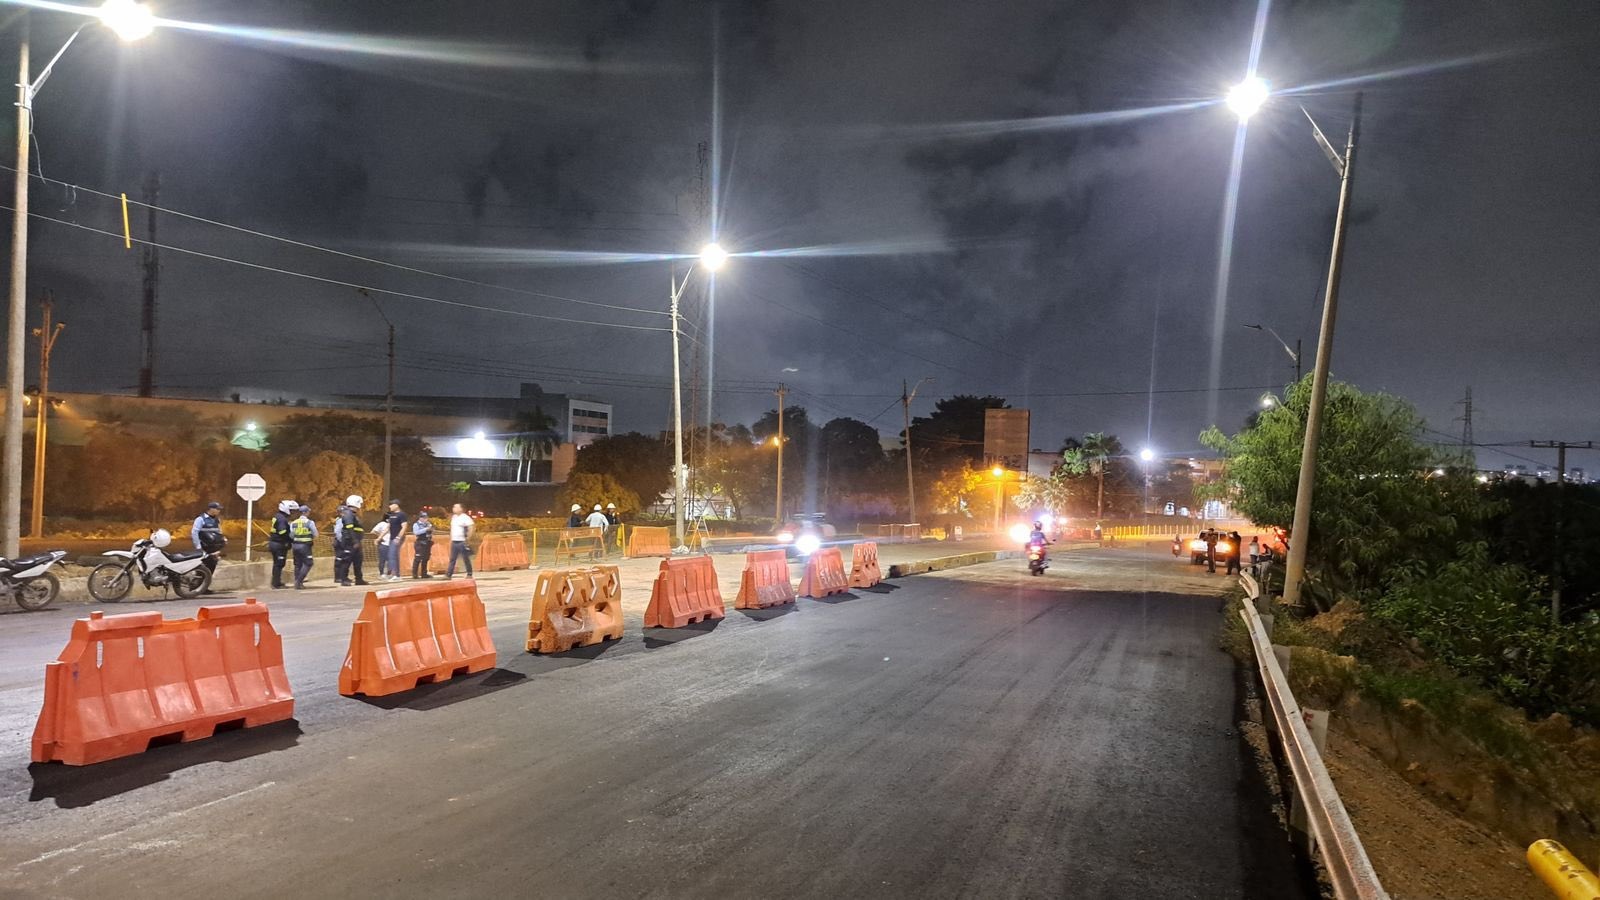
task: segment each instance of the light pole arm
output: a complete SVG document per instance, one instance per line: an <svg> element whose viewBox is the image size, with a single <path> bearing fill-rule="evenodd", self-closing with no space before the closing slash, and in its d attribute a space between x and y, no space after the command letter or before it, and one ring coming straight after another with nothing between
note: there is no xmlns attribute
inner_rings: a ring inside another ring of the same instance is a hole
<svg viewBox="0 0 1600 900"><path fill-rule="evenodd" d="M1301 358L1300 354L1290 347L1284 339L1271 327L1260 324L1245 324L1243 327L1268 333L1279 342L1282 348L1297 367L1301 364Z"/></svg>
<svg viewBox="0 0 1600 900"><path fill-rule="evenodd" d="M34 80L27 87L27 101L30 109L34 97L50 76L54 67L83 30L87 27L87 23L75 30Z"/></svg>

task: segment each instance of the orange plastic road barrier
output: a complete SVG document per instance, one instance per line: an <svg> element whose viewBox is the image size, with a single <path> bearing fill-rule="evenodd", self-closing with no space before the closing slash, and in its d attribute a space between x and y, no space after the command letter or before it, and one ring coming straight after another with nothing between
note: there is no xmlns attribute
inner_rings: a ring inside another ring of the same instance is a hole
<svg viewBox="0 0 1600 900"><path fill-rule="evenodd" d="M663 527L634 526L631 533L626 553L629 558L652 556L671 556L670 536L670 529Z"/></svg>
<svg viewBox="0 0 1600 900"><path fill-rule="evenodd" d="M842 555L837 547L829 547L815 551L808 560L798 591L799 596L818 598L845 592L850 585L843 568Z"/></svg>
<svg viewBox="0 0 1600 900"><path fill-rule="evenodd" d="M785 550L747 552L745 567L735 605L736 609L765 608L795 602L796 594L789 577L787 555Z"/></svg>
<svg viewBox="0 0 1600 900"><path fill-rule="evenodd" d="M109 616L97 612L74 622L69 642L56 661L46 665L44 703L32 739L32 760L84 765L144 752L153 742L177 739L186 742L209 737L221 725L259 726L293 717L294 702L284 668L281 638L271 626L266 605L251 599L242 604L201 607L194 619L166 620L156 611Z"/></svg>
<svg viewBox="0 0 1600 900"><path fill-rule="evenodd" d="M558 565L565 560L573 560L583 557L593 560L602 559L605 554L604 539L605 529L599 528L580 527L578 528L563 528L559 531L555 557L555 561Z"/></svg>
<svg viewBox="0 0 1600 900"><path fill-rule="evenodd" d="M675 628L708 619L722 619L725 614L717 576L709 556L663 559L645 614L644 626Z"/></svg>
<svg viewBox="0 0 1600 900"><path fill-rule="evenodd" d="M623 622L620 604L620 579L617 565L540 573L532 600L526 648L530 652L551 653L569 650L576 646L590 646L608 639L620 639L623 634Z"/></svg>
<svg viewBox="0 0 1600 900"><path fill-rule="evenodd" d="M853 588L868 588L879 584L883 579L878 558L877 546L875 542L858 542L853 547L851 571L849 578L849 586Z"/></svg>
<svg viewBox="0 0 1600 900"><path fill-rule="evenodd" d="M341 695L382 696L412 689L419 684L447 680L455 676L483 671L496 665L496 654L486 622L485 610L473 580L466 580L437 585L423 585L366 593L359 617L353 625L349 648L338 678Z"/></svg>
<svg viewBox="0 0 1600 900"><path fill-rule="evenodd" d="M529 559L526 545L521 534L514 532L486 534L481 540L474 559L476 569L482 571L517 570L529 568Z"/></svg>

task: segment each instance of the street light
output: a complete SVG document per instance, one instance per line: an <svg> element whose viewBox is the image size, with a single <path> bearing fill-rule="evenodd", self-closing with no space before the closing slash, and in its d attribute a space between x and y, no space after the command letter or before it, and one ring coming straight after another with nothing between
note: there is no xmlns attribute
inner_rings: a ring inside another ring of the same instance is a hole
<svg viewBox="0 0 1600 900"><path fill-rule="evenodd" d="M1275 396L1269 393L1262 396L1260 400L1260 404L1263 409L1270 409L1277 405L1277 400Z"/></svg>
<svg viewBox="0 0 1600 900"><path fill-rule="evenodd" d="M1269 326L1265 326L1261 324L1242 324L1246 328L1269 333L1280 345L1293 362L1296 373L1296 384L1301 379L1302 369L1302 363L1301 340L1297 338L1295 346L1292 350L1285 340L1274 330Z"/></svg>
<svg viewBox="0 0 1600 900"><path fill-rule="evenodd" d="M1226 104L1242 121L1247 120L1262 107L1270 95L1270 90L1266 81L1258 76L1251 76L1230 89L1226 97Z"/></svg>
<svg viewBox="0 0 1600 900"><path fill-rule="evenodd" d="M1153 450L1147 447L1141 449L1139 452L1139 459L1145 463L1149 463L1155 459L1155 454Z"/></svg>
<svg viewBox="0 0 1600 900"><path fill-rule="evenodd" d="M1321 423L1329 373L1350 201L1353 188L1354 162L1359 138L1363 95L1359 91L1354 98L1353 117L1342 156L1337 152L1307 111L1301 109L1311 124L1314 138L1332 164L1341 181L1337 214L1315 361L1311 394L1308 406L1284 584L1283 600L1287 606L1299 605L1310 531L1310 517ZM1249 107L1248 98L1258 94L1262 103L1269 93L1264 82L1252 87L1253 76L1230 92L1228 103L1243 120L1256 110Z"/></svg>
<svg viewBox="0 0 1600 900"><path fill-rule="evenodd" d="M15 558L20 552L23 408L17 399L24 394L23 360L25 352L28 195L33 101L55 66L83 29L74 32L35 79L30 78L30 49L26 20L22 21L17 84L17 119L10 291L6 347L7 358L3 449L0 453L0 480L5 484L0 502L0 556ZM148 8L132 0L109 0L93 15L126 42L147 36L156 23Z"/></svg>
<svg viewBox="0 0 1600 900"><path fill-rule="evenodd" d="M670 273L670 309L673 356L674 475L674 499L675 533L678 543L674 553L688 553L685 536L684 496L686 492L686 483L683 450L680 332L680 299L694 270L695 262L691 263L680 283L674 272ZM727 251L716 243L706 243L695 261L712 274L722 268L728 257Z"/></svg>

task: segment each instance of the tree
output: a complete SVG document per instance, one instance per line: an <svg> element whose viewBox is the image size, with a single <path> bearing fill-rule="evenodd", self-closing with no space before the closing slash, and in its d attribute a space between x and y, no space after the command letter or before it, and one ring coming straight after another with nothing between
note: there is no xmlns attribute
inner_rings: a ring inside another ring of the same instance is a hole
<svg viewBox="0 0 1600 900"><path fill-rule="evenodd" d="M848 492L880 487L885 461L879 433L868 424L852 418L835 418L822 427L821 436L825 467L830 481L837 480Z"/></svg>
<svg viewBox="0 0 1600 900"><path fill-rule="evenodd" d="M1096 519L1104 518L1105 500L1105 484L1108 465L1115 458L1122 456L1125 452L1123 446L1115 436L1099 432L1087 433L1080 447L1097 482L1096 507Z"/></svg>
<svg viewBox="0 0 1600 900"><path fill-rule="evenodd" d="M577 451L570 478L582 474L608 475L641 500L652 502L672 485L672 448L666 441L635 432L601 437Z"/></svg>
<svg viewBox="0 0 1600 900"><path fill-rule="evenodd" d="M515 480L520 482L530 480L526 475L531 474L531 462L549 458L559 441L555 430L557 423L555 419L545 413L538 405L533 410L518 413L513 423L513 433L506 442L506 453L519 461Z"/></svg>
<svg viewBox="0 0 1600 900"><path fill-rule="evenodd" d="M640 509L640 496L622 485L619 480L607 474L580 473L571 475L559 494L559 502L565 506L576 504L580 506L584 515L588 514L596 504L603 508L607 503L616 504L618 515L631 515Z"/></svg>
<svg viewBox="0 0 1600 900"><path fill-rule="evenodd" d="M381 504L382 478L367 462L353 455L330 450L274 460L268 463L264 476L272 493L267 497L283 497L296 499L312 508L312 517L327 517L348 495L357 494L366 499L368 508L376 508Z"/></svg>
<svg viewBox="0 0 1600 900"><path fill-rule="evenodd" d="M784 493L786 507L792 507L792 500L803 500L809 496L814 503L806 505L814 507L815 495L812 491L819 481L818 457L811 452L820 442L820 429L810 421L807 408L793 404L784 409L783 431ZM750 428L751 435L759 441L769 441L777 436L778 410L772 409L765 412ZM772 466L772 474L763 476L768 486L768 496L775 496L776 480L776 462L770 451L760 457ZM808 481L808 473L815 477Z"/></svg>
<svg viewBox="0 0 1600 900"><path fill-rule="evenodd" d="M1469 472L1450 468L1435 478L1435 468L1453 461L1418 439L1424 423L1411 406L1393 396L1363 392L1343 382L1329 382L1309 535L1291 535L1291 540L1306 540L1308 567L1333 590L1369 597L1400 569L1441 565L1456 557L1457 546L1486 512ZM1259 524L1289 527L1292 522L1310 380L1292 386L1284 403L1261 414L1255 426L1230 437L1211 427L1201 436L1203 442L1226 456L1226 477L1222 482L1197 489L1204 496L1226 496L1237 510ZM1319 607L1327 603L1332 591L1311 592Z"/></svg>
<svg viewBox="0 0 1600 900"><path fill-rule="evenodd" d="M1003 398L995 396L957 395L936 401L933 412L928 417L915 417L912 422L912 446L914 455L930 470L945 470L951 462L964 460L976 466L982 463L986 410L1008 408L1008 402Z"/></svg>
<svg viewBox="0 0 1600 900"><path fill-rule="evenodd" d="M1063 451L1048 477L1025 477L1018 492L1012 499L1017 508L1050 513L1058 517L1067 513L1070 506L1082 492L1081 480L1089 468L1082 450L1075 446Z"/></svg>
<svg viewBox="0 0 1600 900"><path fill-rule="evenodd" d="M92 515L116 515L156 522L166 515L193 507L199 502L199 450L191 444L144 437L114 426L96 425L90 431L81 458L79 494L75 505Z"/></svg>
<svg viewBox="0 0 1600 900"><path fill-rule="evenodd" d="M332 451L362 459L373 471L382 472L385 452L384 423L381 417L366 417L340 413L306 413L287 417L271 430L270 441L265 457L269 462L305 458L323 451ZM405 429L394 429L392 440L392 458L391 473L394 483L394 493L400 496L427 496L442 487L442 480L436 473L432 451L419 435ZM381 485L371 496L376 498L382 491Z"/></svg>

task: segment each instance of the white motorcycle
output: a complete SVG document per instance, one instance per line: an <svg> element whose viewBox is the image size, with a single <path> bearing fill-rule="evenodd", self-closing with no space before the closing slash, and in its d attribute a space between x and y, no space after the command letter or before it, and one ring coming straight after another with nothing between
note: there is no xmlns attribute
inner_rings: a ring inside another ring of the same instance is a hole
<svg viewBox="0 0 1600 900"><path fill-rule="evenodd" d="M127 597L133 588L135 569L146 588L169 587L181 598L192 599L209 589L212 573L204 564L209 553L199 550L170 553L165 549L171 544L171 534L163 529L153 532L150 538L137 540L130 550L108 550L102 555L118 557L119 561L106 562L95 567L89 576L88 590L95 599L104 602L117 602Z"/></svg>
<svg viewBox="0 0 1600 900"><path fill-rule="evenodd" d="M38 610L44 608L55 599L59 592L59 579L48 570L67 554L65 550L53 550L33 556L15 559L0 558L0 595L8 596L21 608L27 610Z"/></svg>

